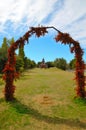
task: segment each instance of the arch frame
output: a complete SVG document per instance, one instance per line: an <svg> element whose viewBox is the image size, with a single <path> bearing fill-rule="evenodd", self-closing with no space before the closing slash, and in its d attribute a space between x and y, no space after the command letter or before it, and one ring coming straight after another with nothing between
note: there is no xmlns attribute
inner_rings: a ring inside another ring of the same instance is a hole
<svg viewBox="0 0 86 130"><path fill-rule="evenodd" d="M54 39L55 39L56 42L60 41L61 43L65 45L69 45L70 51L75 54L76 63L75 68L76 66L75 72L76 88L76 97L86 98L84 97L86 97L85 86L85 78L84 74L85 68L85 64L82 58L82 57L84 53L84 52L81 48L79 42L74 40L68 33L64 33L60 31L53 26L47 27L41 26L37 26L39 27L31 27L25 34L12 44L8 50L8 60L3 70L3 78L5 81L5 85L4 94L6 101L12 101L14 99L14 95L15 89L16 88L14 84L14 80L19 77L19 73L16 72L16 68L15 67L16 63L15 50L21 47L24 47L25 43L28 42L30 37L34 34L38 37L43 36L47 33L48 33L48 29L53 29L57 31L57 34Z"/></svg>

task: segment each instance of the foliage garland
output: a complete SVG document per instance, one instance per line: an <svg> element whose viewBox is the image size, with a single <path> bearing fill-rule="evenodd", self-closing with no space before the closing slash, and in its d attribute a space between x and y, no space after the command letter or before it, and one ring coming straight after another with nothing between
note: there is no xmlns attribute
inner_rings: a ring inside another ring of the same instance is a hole
<svg viewBox="0 0 86 130"><path fill-rule="evenodd" d="M45 27L41 26L42 27L31 27L29 31L24 34L22 38L21 36L17 41L12 44L8 50L8 60L3 71L4 75L3 73L3 79L4 79L6 83L4 93L6 101L12 101L14 98L15 86L13 84L15 79L19 77L19 75L16 71L15 66L16 65L15 50L19 48L24 46L26 41L27 43L29 39L34 33L37 37L43 36L47 33L49 32L46 30L52 28L58 32L57 36L55 38L56 42L60 41L61 43L67 45L65 44L69 44L70 49L71 53L75 53L76 63L75 78L77 86L76 89L76 93L78 97L86 98L84 97L86 97L85 86L85 78L84 74L85 66L84 62L82 58L83 54L83 51L80 46L79 42L76 41L72 39L68 33L63 33L58 30L54 27L53 26L49 27Z"/></svg>

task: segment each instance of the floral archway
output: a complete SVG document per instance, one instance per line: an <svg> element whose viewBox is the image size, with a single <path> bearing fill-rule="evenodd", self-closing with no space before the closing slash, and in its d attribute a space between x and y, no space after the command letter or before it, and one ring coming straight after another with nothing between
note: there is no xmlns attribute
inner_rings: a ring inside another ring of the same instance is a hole
<svg viewBox="0 0 86 130"><path fill-rule="evenodd" d="M83 51L80 46L79 42L74 40L75 39L72 39L68 33L63 33L55 28L56 27L50 26L52 27L46 27L40 26L42 27L31 27L29 31L27 32L15 42L12 44L8 50L8 60L3 71L4 75L3 74L3 79L4 79L6 84L5 85L5 91L4 89L5 99L8 101L12 101L14 98L15 87L14 84L14 80L19 77L19 75L16 71L15 67L16 63L15 52L16 49L24 47L24 46L27 40L27 43L29 39L34 33L37 37L44 36L47 32L48 34L48 29L52 28L53 29L57 31L57 35L55 36L55 40L56 42L60 41L61 43L66 45L67 44L68 44L70 49L71 53L74 53L75 54L76 62L75 76L76 84L76 93L77 97L81 97L84 98L86 97L85 86L85 78L84 74L85 66L84 62L82 58L84 52Z"/></svg>

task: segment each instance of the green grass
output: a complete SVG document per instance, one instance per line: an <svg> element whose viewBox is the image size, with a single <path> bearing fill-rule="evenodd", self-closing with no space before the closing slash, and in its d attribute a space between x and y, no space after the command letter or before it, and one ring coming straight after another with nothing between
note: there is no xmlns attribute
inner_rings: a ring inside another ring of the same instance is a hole
<svg viewBox="0 0 86 130"><path fill-rule="evenodd" d="M73 80L74 76L74 72L62 71L56 68L52 68L50 69L37 69L29 70L23 74L23 75L20 79L15 82L16 88L15 95L16 99L12 102L5 102L4 97L2 92L4 88L4 82L0 80L1 83L0 88L0 130L60 130L86 130L86 100L80 99L74 99L75 93L74 89L75 87L75 83Z"/></svg>

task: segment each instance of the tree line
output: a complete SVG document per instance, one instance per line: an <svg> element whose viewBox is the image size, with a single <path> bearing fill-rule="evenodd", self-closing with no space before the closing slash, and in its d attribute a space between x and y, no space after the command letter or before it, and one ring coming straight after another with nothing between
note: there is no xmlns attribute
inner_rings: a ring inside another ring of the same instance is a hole
<svg viewBox="0 0 86 130"><path fill-rule="evenodd" d="M24 70L31 69L36 67L40 67L39 66L41 62L41 61L37 63L33 60L32 60L25 56L24 49L24 47L22 47L18 49L18 53L19 54L15 53L16 59L16 71L19 72L23 72ZM2 69L3 70L8 58L7 56L8 52L8 48L9 48L11 44L15 42L14 38L8 39L5 37L4 36L3 41L0 48L0 73L2 73ZM50 61L46 62L46 64L48 68L52 67L56 67L61 69L63 70L70 69L74 69L75 67L75 59L73 59L69 62L71 63L67 63L67 61L63 58L57 58L53 61Z"/></svg>
<svg viewBox="0 0 86 130"><path fill-rule="evenodd" d="M16 71L19 72L23 72L24 70L36 67L36 65L35 61L32 60L26 57L24 52L24 48L19 48L18 51L18 55L15 51L16 61ZM13 44L15 42L14 38L8 39L5 37L4 36L3 41L0 48L0 72L1 74L3 70L8 58L8 50L11 44Z"/></svg>
<svg viewBox="0 0 86 130"><path fill-rule="evenodd" d="M77 60L73 59L68 63L67 63L66 59L62 58L56 58L55 60L50 62L51 61L47 62L46 63L49 69L51 67L56 67L63 70L69 70L67 69L71 70L74 70L75 68L75 61Z"/></svg>

